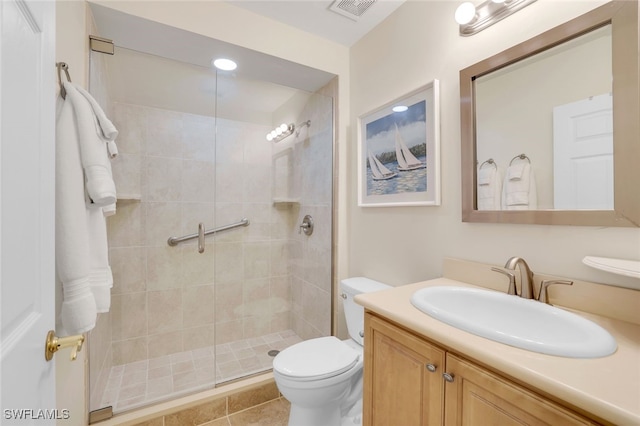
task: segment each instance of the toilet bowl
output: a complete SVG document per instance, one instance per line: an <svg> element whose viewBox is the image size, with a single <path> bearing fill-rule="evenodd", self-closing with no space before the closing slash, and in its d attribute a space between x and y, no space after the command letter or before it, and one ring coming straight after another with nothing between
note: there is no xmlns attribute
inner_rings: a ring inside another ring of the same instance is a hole
<svg viewBox="0 0 640 426"><path fill-rule="evenodd" d="M344 307L350 339L344 341L332 336L311 339L291 346L279 353L273 360L273 372L276 383L281 393L291 404L289 426L340 426L361 424L362 398L363 351L364 309L353 301L353 297L357 294L391 288L387 285L362 277L343 279L341 286Z"/></svg>

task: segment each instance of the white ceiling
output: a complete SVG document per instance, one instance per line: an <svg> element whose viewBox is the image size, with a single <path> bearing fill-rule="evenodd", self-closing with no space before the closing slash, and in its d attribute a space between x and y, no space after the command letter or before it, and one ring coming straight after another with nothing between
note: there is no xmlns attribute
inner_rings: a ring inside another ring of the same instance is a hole
<svg viewBox="0 0 640 426"><path fill-rule="evenodd" d="M287 0L283 1L263 0L227 0L227 2L261 15L333 41L346 46L351 46L403 4L405 0L378 0L365 11L357 21L348 18L330 10L333 0Z"/></svg>

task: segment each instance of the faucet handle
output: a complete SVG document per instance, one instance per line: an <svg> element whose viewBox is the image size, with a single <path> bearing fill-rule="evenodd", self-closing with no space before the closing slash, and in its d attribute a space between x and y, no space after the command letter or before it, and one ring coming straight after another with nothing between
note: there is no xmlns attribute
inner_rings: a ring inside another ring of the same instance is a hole
<svg viewBox="0 0 640 426"><path fill-rule="evenodd" d="M574 281L564 280L543 280L541 283L540 290L538 296L538 301L549 304L548 299L548 287L552 285L558 284L565 285L572 285Z"/></svg>
<svg viewBox="0 0 640 426"><path fill-rule="evenodd" d="M515 274L511 272L503 270L503 269L492 267L491 270L505 275L509 278L509 283L508 292L506 292L510 295L516 295L517 297L515 278Z"/></svg>

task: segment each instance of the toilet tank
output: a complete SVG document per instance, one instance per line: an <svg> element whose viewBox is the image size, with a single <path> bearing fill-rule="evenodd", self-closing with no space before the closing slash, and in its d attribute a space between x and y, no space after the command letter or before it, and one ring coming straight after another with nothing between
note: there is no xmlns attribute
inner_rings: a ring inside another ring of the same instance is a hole
<svg viewBox="0 0 640 426"><path fill-rule="evenodd" d="M350 338L359 344L363 346L364 320L364 308L360 305L354 302L354 298L357 294L374 292L391 288L391 286L379 282L365 277L356 277L341 280L341 293L348 331Z"/></svg>

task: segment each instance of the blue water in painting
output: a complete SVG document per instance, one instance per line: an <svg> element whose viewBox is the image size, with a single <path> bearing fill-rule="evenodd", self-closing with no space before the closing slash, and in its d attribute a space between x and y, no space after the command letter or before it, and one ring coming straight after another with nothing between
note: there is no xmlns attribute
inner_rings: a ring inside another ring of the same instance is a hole
<svg viewBox="0 0 640 426"><path fill-rule="evenodd" d="M374 180L369 166L366 171L367 175L367 195L383 195L403 193L423 192L427 192L427 175L426 168L423 168L410 171L398 171L398 164L396 161L383 164L390 170L399 173L394 178L383 180ZM426 160L426 156L422 156L417 158L424 163Z"/></svg>

